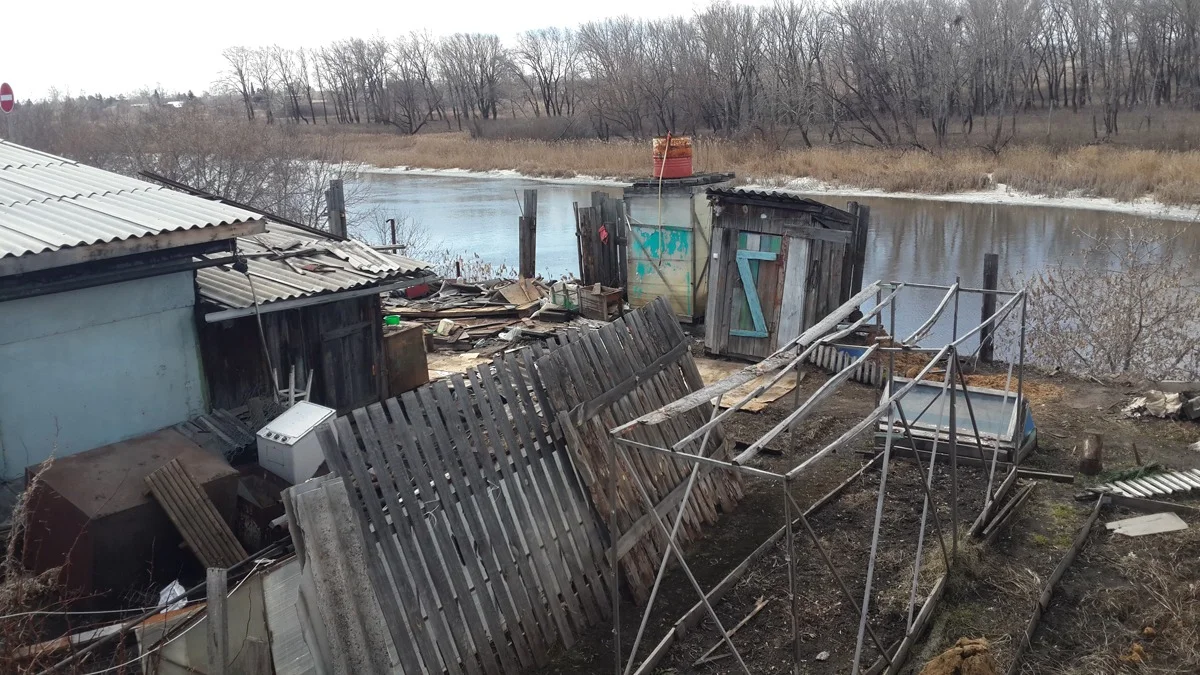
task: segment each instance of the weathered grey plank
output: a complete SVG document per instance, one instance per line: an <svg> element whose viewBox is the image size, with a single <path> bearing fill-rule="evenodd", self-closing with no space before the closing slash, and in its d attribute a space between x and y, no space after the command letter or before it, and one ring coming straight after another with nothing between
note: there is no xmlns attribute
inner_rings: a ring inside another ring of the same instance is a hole
<svg viewBox="0 0 1200 675"><path fill-rule="evenodd" d="M497 465L500 478L497 482L511 509L514 522L520 525L528 556L533 562L533 576L539 584L539 590L545 597L546 606L554 620L554 625L566 646L574 644L575 637L567 618L565 609L559 599L561 588L565 583L557 555L550 555L555 541L538 526L547 518L536 500L530 499L523 481L515 474L513 467L516 463L511 457L517 453L507 419L492 408L490 389L483 383L492 378L490 370L473 369L466 374L477 394L476 402L480 409L481 419L494 448L498 448ZM549 636L550 626L543 626Z"/></svg>

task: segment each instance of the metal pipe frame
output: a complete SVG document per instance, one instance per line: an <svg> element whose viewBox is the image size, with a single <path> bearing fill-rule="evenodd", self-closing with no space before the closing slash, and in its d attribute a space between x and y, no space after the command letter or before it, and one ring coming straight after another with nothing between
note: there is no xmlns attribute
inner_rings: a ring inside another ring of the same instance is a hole
<svg viewBox="0 0 1200 675"><path fill-rule="evenodd" d="M719 404L726 389L719 388L709 420L666 449L619 436L630 424L609 430L614 444L610 459L611 491L615 497L618 456L627 467L629 477L660 534L666 537L666 549L627 662L622 661L616 586L619 562L613 554L613 613L617 675L628 675L633 671L641 644L669 559L674 555L743 673L749 671L705 593L688 566L678 543L679 528L703 466L779 481L784 497L785 536L793 673L800 665L796 564L797 546L794 529L799 523L808 533L812 546L833 575L839 589L858 619L853 675L861 672L861 657L868 635L892 673L899 669L903 656L894 661L868 620L893 447L897 430L913 447L924 503L918 532L904 639L911 642L927 622L913 620L928 522L930 513L948 575L955 569L959 542L957 409L960 397L968 412L975 444L983 458L984 446L963 372L962 345L988 325L998 327L1020 308L1020 341L1017 365L1017 434L1023 431L1022 381L1024 372L1026 295L1024 289L1013 291L965 288L958 280L951 286L896 282L875 284L876 306L852 325L812 340L797 356L780 365L774 377L721 412ZM869 426L878 425L885 414L887 420L869 557L861 602L856 600L793 495L794 482L835 451L849 444ZM933 312L904 342L894 346L870 345L856 361L833 375L802 404L796 394L795 410L729 462L704 455L710 434L721 422L769 389L802 362L817 346L842 346L837 341L871 320L882 324L882 310L889 309L890 332L894 340L898 293L907 288L947 291ZM887 394L877 408L842 435L784 473L747 465L765 445L818 408L868 357L887 353L889 365ZM656 510L640 477L634 471L629 449L653 452L692 463L686 488L670 529ZM940 399L943 413L949 408L947 451L950 463L951 545L947 549L946 536L934 497L933 481L941 433L935 433L927 470L916 447L915 422ZM959 328L959 296L963 292L1007 295L1009 300L992 315L961 335ZM942 364L947 368L940 393L911 421L902 408L905 396ZM932 353L932 357L915 376L896 389L894 361L895 352ZM953 312L952 340L937 349L917 346L915 342L925 337L952 302ZM799 337L772 354L774 358L799 344ZM616 532L615 499L611 500L610 530ZM695 453L683 450L702 436L700 447ZM991 504L991 480L984 504ZM993 448L993 470L999 446Z"/></svg>

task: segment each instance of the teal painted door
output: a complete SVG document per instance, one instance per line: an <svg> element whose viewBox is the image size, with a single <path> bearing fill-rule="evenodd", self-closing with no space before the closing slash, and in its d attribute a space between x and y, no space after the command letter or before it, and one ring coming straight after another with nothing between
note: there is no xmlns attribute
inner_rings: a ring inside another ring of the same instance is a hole
<svg viewBox="0 0 1200 675"><path fill-rule="evenodd" d="M730 335L735 337L766 339L770 336L773 325L777 320L775 311L779 278L779 263L782 241L781 236L739 232L736 254L737 277L734 287L731 312Z"/></svg>

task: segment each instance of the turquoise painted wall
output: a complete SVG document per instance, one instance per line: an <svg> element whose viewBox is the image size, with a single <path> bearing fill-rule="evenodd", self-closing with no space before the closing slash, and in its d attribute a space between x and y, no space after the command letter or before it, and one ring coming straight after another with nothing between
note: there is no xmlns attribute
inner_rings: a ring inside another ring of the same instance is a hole
<svg viewBox="0 0 1200 675"><path fill-rule="evenodd" d="M193 308L195 297L192 271L0 303L0 475L7 479L22 475L25 467L53 456L63 457L166 427L205 411L206 405Z"/></svg>

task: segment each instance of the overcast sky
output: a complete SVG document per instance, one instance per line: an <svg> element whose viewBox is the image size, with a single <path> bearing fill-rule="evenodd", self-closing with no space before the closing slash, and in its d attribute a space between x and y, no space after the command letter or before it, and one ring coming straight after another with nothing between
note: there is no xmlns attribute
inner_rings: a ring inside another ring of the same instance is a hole
<svg viewBox="0 0 1200 675"><path fill-rule="evenodd" d="M274 44L292 48L318 46L339 38L381 36L394 37L418 28L440 35L462 32L493 32L507 40L522 30L550 26L575 26L585 21L624 14L649 18L671 15L687 15L708 4L706 0L609 0L591 3L586 0L489 1L389 0L382 2L243 0L201 0L193 2L167 2L156 0L5 0L0 15L0 80L11 83L19 100L44 97L53 86L63 93L113 95L161 86L166 91L208 90L223 68L221 49L235 45L255 46Z"/></svg>

